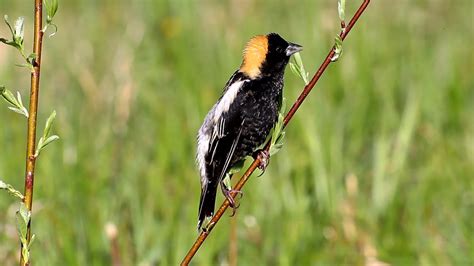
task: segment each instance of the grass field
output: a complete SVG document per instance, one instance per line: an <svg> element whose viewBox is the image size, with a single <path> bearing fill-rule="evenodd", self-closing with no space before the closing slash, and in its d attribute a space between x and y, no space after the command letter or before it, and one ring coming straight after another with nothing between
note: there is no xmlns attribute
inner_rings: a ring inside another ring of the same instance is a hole
<svg viewBox="0 0 474 266"><path fill-rule="evenodd" d="M474 8L472 0L439 1L373 1L345 42L343 58L329 68L287 129L285 146L271 161L264 176L250 178L235 219L224 216L194 259L194 265L226 265L236 260L239 265L375 265L382 262L394 265L474 265ZM177 265L195 240L200 183L194 161L196 133L205 115L219 96L226 81L239 65L244 44L252 35L275 32L305 47L302 54L307 70L313 74L333 44L339 25L335 1L222 1L109 0L99 1L61 1L56 20L58 32L53 38L45 38L42 68L39 124L41 131L45 119L54 108L58 114L53 131L62 138L42 153L37 165L32 231L37 235L31 254L34 265L110 265L115 249L123 265ZM23 191L26 124L25 119L9 110L2 100L0 104L0 178ZM0 265L17 265L19 245L15 227L15 213L19 203L0 190ZM0 44L0 84L28 96L29 76L27 70L13 66L22 60L12 48ZM0 1L0 15L26 16L26 46L31 49L32 1ZM303 86L302 81L287 70L285 92L288 105L295 100ZM359 1L347 1L347 18L356 10ZM106 231L113 224L117 229L116 240L112 242ZM8 37L7 27L1 24L0 37ZM237 244L238 252L229 252L231 243Z"/></svg>

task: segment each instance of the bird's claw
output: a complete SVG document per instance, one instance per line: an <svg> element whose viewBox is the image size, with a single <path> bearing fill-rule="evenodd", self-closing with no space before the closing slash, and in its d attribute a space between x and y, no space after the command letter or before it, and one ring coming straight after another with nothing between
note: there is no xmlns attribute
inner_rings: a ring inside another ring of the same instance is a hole
<svg viewBox="0 0 474 266"><path fill-rule="evenodd" d="M240 195L240 199L243 195L243 192L239 190L224 188L223 186L223 193L226 198L229 202L229 206L232 208L232 212L231 217L235 215L237 208L239 208L240 204L238 205L236 205L234 197L233 198L232 193L234 193L237 195L235 196Z"/></svg>
<svg viewBox="0 0 474 266"><path fill-rule="evenodd" d="M258 159L260 163L259 164L257 167L263 172L259 175L259 177L263 175L269 163L270 155L268 151L266 150L259 150L254 153L254 159Z"/></svg>

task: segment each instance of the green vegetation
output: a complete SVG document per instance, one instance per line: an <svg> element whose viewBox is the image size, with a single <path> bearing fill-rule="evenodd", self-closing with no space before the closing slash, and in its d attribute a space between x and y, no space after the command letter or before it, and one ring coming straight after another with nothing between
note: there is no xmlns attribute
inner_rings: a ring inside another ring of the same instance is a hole
<svg viewBox="0 0 474 266"><path fill-rule="evenodd" d="M53 130L62 138L40 155L36 173L32 231L37 235L31 254L34 265L111 265L116 250L123 265L177 265L195 240L200 187L198 173L194 165L195 135L206 113L219 96L224 83L240 63L241 49L251 36L272 31L304 46L302 54L306 69L312 75L328 52L340 27L336 1L265 1L126 1L120 0L86 1L61 1L54 21L59 30L43 51L39 121L46 121L53 108L58 112ZM474 263L474 101L473 4L471 0L443 1L383 1L374 1L344 43L344 53L337 63L332 65L286 130L285 145L271 162L264 176L250 179L236 216L239 265L357 265L378 260L395 265L466 265ZM22 191L24 168L26 123L2 101L0 105L0 179ZM19 242L15 226L16 200L2 190L0 194L0 260L2 265L17 265ZM231 219L224 216L194 259L195 265L210 265L229 261ZM25 78L25 69L11 66L25 62L15 50L1 44L0 49L0 84L22 93L24 103L28 97L29 79ZM25 16L25 45L30 51L32 16L30 1L0 1L0 16ZM288 108L302 89L303 82L287 69L285 92ZM345 18L350 18L359 2L347 1ZM9 37L8 27L1 25L0 37Z"/></svg>

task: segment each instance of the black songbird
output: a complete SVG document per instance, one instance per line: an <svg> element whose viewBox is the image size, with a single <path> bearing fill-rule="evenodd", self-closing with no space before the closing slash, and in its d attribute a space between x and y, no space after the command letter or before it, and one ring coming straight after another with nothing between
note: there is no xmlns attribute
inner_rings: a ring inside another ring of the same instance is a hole
<svg viewBox="0 0 474 266"><path fill-rule="evenodd" d="M283 78L285 69L291 55L302 50L302 46L285 41L282 37L275 33L271 33L267 35L259 35L252 38L247 44L243 53L243 61L239 69L231 77L225 86L222 95L207 115L198 133L197 162L200 171L201 183L201 195L199 207L199 214L198 229L200 229L204 220L213 216L214 212L217 188L220 184L222 191L235 211L235 203L230 193L232 189L225 186L223 179L231 167L242 160L247 156L255 154L257 148L266 140L267 136L277 120L282 101Z"/></svg>

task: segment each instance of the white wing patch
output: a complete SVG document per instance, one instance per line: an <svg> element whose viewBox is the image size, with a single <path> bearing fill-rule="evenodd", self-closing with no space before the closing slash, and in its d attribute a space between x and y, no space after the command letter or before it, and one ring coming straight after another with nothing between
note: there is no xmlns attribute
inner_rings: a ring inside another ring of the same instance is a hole
<svg viewBox="0 0 474 266"><path fill-rule="evenodd" d="M225 119L221 116L228 111L243 84L249 80L241 80L235 82L229 86L220 100L215 104L206 117L204 122L199 131L197 141L198 141L196 161L199 168L201 179L201 187L205 188L208 183L206 169L206 155L210 152L215 152L210 150L209 152L210 144L216 140L222 138L225 134L225 127L224 129Z"/></svg>
<svg viewBox="0 0 474 266"><path fill-rule="evenodd" d="M242 86L246 81L247 80L242 80L236 82L232 84L224 94L221 99L217 105L214 114L214 118L213 116L214 123L218 123L219 118L221 118L222 114L228 111L228 110L230 106L233 102L238 92Z"/></svg>
<svg viewBox="0 0 474 266"><path fill-rule="evenodd" d="M209 148L210 138L209 134L205 132L204 131L203 127L201 127L198 134L198 139L197 156L196 158L198 166L200 171L201 181L201 186L204 187L207 183L206 172L206 168L205 157L207 153Z"/></svg>

